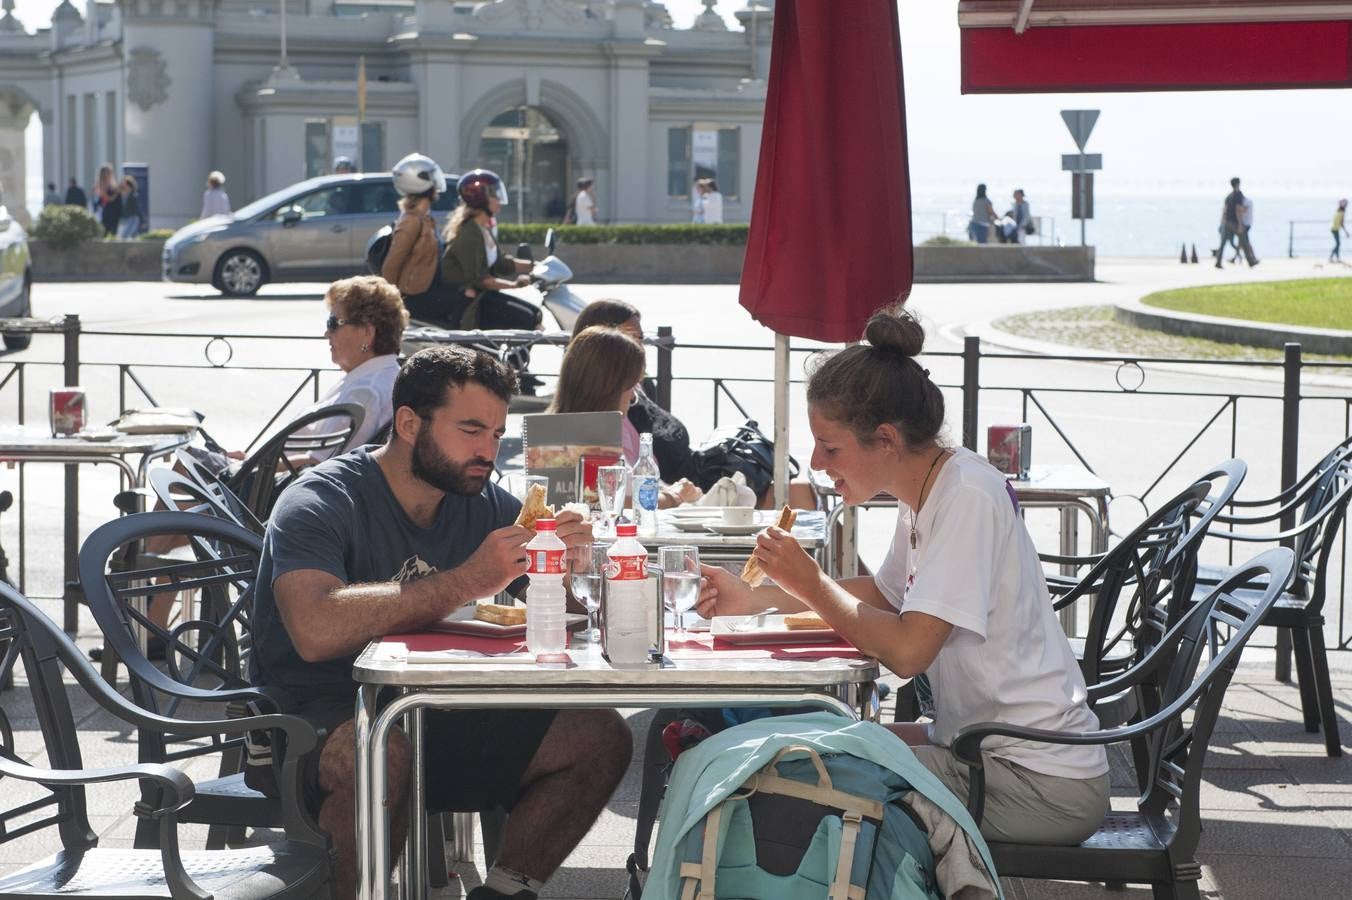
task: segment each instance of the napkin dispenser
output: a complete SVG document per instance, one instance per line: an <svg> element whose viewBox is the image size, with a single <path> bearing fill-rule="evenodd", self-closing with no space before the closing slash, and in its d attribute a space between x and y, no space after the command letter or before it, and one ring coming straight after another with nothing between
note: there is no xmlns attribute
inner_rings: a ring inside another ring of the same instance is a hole
<svg viewBox="0 0 1352 900"><path fill-rule="evenodd" d="M1006 425L992 425L988 427L988 444L987 459L996 469L1019 480L1027 480L1031 463L1031 426L1026 423Z"/></svg>
<svg viewBox="0 0 1352 900"><path fill-rule="evenodd" d="M646 616L645 627L647 646L647 662L660 664L666 652L665 624L664 572L658 564L649 563L645 566L647 576L644 581L644 596ZM610 597L610 580L603 578L601 584L601 595L598 616L602 653L609 659L609 646L608 609Z"/></svg>

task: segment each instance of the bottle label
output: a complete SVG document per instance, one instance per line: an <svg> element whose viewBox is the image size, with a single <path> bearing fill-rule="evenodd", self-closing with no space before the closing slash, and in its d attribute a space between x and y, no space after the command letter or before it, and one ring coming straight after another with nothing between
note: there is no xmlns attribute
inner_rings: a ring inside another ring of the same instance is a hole
<svg viewBox="0 0 1352 900"><path fill-rule="evenodd" d="M565 560L566 549L528 549L528 574L535 575L565 575Z"/></svg>
<svg viewBox="0 0 1352 900"><path fill-rule="evenodd" d="M655 477L644 477L639 482L636 492L638 503L643 510L655 511L658 506L659 479Z"/></svg>
<svg viewBox="0 0 1352 900"><path fill-rule="evenodd" d="M606 570L606 577L613 581L629 581L646 579L646 570L647 556L642 554L637 556L612 556Z"/></svg>

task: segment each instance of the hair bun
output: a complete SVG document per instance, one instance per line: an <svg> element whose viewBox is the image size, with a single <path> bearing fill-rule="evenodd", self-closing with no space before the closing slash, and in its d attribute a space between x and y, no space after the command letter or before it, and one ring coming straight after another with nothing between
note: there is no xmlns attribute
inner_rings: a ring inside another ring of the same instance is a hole
<svg viewBox="0 0 1352 900"><path fill-rule="evenodd" d="M886 309L874 314L869 320L865 328L864 337L871 346L909 358L919 355L923 348L925 339L925 330L913 313L903 309L890 310Z"/></svg>

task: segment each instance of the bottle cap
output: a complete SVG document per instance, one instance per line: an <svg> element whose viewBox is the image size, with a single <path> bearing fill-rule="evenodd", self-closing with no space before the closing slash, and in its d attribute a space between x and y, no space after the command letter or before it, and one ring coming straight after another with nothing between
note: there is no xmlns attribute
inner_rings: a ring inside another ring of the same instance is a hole
<svg viewBox="0 0 1352 900"><path fill-rule="evenodd" d="M551 518L542 518L535 521L534 525L535 531L544 531L551 532L556 531L556 520Z"/></svg>
<svg viewBox="0 0 1352 900"><path fill-rule="evenodd" d="M637 537L637 523L617 523L616 528L617 537Z"/></svg>

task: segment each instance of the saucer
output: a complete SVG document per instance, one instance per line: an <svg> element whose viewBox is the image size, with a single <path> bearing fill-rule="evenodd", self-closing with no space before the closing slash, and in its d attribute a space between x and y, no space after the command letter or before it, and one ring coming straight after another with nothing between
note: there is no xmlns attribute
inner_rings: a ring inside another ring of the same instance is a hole
<svg viewBox="0 0 1352 900"><path fill-rule="evenodd" d="M762 524L734 525L719 523L705 523L704 528L712 533L724 536L745 536L757 534L769 526Z"/></svg>

